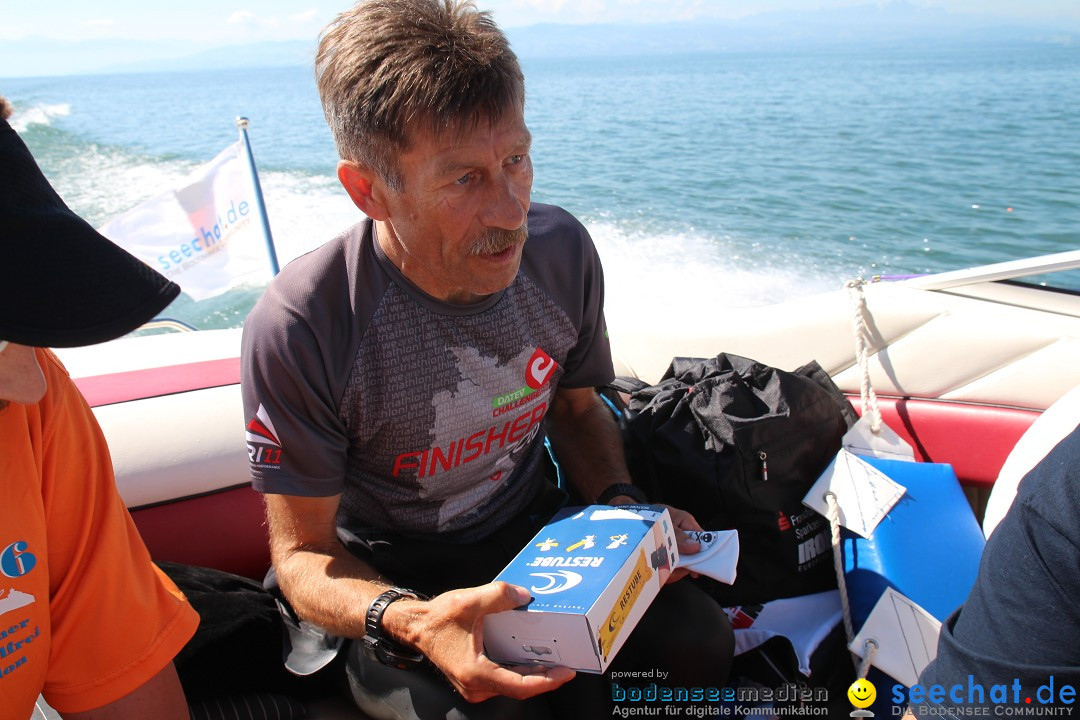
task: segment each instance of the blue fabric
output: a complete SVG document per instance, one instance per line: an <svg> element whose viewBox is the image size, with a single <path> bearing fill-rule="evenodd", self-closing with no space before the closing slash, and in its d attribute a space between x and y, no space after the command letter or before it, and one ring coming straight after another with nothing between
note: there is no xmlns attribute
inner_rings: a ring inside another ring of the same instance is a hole
<svg viewBox="0 0 1080 720"><path fill-rule="evenodd" d="M881 522L868 540L845 531L843 541L846 578L855 627L861 626L886 588L891 587L918 604L939 620L943 620L964 601L975 580L984 543L981 529L950 465L908 462L875 458L862 458L906 489L905 494Z"/></svg>
<svg viewBox="0 0 1080 720"><path fill-rule="evenodd" d="M892 587L941 621L963 603L975 580L984 543L982 531L950 465L908 462L873 458L862 458L906 489L905 493L867 540L845 530L842 540L846 580L854 627L858 631L887 587ZM892 717L892 688L896 681L875 669L868 678L877 688L877 699L871 709L879 717Z"/></svg>

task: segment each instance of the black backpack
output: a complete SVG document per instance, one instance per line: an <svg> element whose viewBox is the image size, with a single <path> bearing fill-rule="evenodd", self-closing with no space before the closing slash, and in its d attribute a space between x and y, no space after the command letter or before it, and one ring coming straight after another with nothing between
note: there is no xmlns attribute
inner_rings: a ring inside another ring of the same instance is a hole
<svg viewBox="0 0 1080 720"><path fill-rule="evenodd" d="M701 578L703 585L724 606L758 603L836 588L829 523L823 516L801 504L802 499L839 450L842 436L857 418L849 402L815 361L791 373L742 357L723 353L710 360L675 358L659 384L652 386L631 378L618 378L611 387L631 396L620 420L631 476L652 500L690 511L705 530L738 529L741 553L733 586Z"/></svg>

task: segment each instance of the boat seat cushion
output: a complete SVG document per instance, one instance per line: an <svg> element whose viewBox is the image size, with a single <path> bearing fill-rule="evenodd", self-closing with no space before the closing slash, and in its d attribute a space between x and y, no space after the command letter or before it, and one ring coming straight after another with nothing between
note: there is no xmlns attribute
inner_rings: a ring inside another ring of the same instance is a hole
<svg viewBox="0 0 1080 720"><path fill-rule="evenodd" d="M1080 424L1080 385L1068 392L1046 410L1030 427L1018 441L1004 462L988 500L982 526L984 535L988 538L1011 506L1020 480L1068 434Z"/></svg>
<svg viewBox="0 0 1080 720"><path fill-rule="evenodd" d="M879 404L884 422L912 446L918 461L951 464L957 477L963 486L988 488L994 484L1006 458L1019 439L1040 415L1039 411L928 399L879 397ZM850 396L857 410L860 405L858 396Z"/></svg>

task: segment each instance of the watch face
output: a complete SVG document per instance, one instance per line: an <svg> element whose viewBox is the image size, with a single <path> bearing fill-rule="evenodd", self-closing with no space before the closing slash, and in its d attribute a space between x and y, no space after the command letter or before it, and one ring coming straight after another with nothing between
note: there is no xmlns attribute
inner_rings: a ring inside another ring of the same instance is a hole
<svg viewBox="0 0 1080 720"><path fill-rule="evenodd" d="M364 648L369 657L384 665L398 669L411 669L423 663L425 659L421 653L405 653L387 641L378 639L369 639L366 635L363 639Z"/></svg>

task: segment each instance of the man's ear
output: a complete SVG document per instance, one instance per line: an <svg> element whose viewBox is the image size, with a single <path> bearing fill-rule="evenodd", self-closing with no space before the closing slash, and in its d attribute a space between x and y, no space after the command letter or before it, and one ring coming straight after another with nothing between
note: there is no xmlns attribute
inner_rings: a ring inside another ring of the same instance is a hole
<svg viewBox="0 0 1080 720"><path fill-rule="evenodd" d="M369 217L379 222L387 219L387 209L381 195L385 192L385 185L375 173L353 161L340 160L337 167L337 173L340 182L349 195L356 206Z"/></svg>

